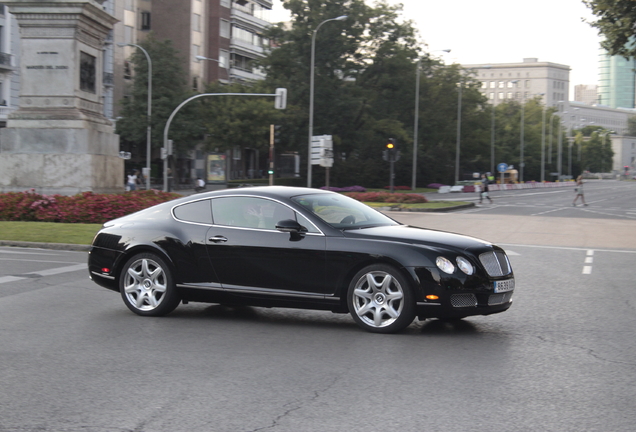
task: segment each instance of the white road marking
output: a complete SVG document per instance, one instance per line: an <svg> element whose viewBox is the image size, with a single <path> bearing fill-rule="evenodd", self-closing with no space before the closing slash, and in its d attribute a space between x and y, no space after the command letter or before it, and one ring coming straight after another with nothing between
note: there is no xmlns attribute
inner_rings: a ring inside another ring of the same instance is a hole
<svg viewBox="0 0 636 432"><path fill-rule="evenodd" d="M588 275L592 273L592 267L590 266L584 266L583 269L582 274L588 274Z"/></svg>
<svg viewBox="0 0 636 432"><path fill-rule="evenodd" d="M44 276L49 276L64 273L83 270L87 270L87 264L76 264L68 266L26 273L23 275L30 275L43 277ZM27 279L30 277L14 276L5 276L0 278L0 284L5 283Z"/></svg>

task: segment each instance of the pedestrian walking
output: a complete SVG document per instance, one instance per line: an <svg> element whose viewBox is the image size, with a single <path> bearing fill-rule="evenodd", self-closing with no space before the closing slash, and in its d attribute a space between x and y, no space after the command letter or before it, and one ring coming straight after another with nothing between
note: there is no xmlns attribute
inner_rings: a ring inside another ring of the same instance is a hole
<svg viewBox="0 0 636 432"><path fill-rule="evenodd" d="M127 176L126 190L129 191L135 191L138 183L139 182L138 177L138 170L135 169L130 172L132 173Z"/></svg>
<svg viewBox="0 0 636 432"><path fill-rule="evenodd" d="M480 195L479 204L481 204L483 199L483 198L487 198L492 205L493 201L490 197L489 194L489 190L488 183L489 185L489 180L486 174L482 174L481 179L482 185L482 189Z"/></svg>
<svg viewBox="0 0 636 432"><path fill-rule="evenodd" d="M583 184L582 175L579 175L576 182L575 193L575 198L572 204L572 205L576 207L576 203L579 197L580 197L582 202L584 206L588 206L589 205L585 202L584 195L584 189Z"/></svg>

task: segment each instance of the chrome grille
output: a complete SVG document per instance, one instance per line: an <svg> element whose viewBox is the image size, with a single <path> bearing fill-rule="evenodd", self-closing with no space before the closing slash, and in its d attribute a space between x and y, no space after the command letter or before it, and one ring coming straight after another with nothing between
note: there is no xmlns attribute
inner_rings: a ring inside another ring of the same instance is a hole
<svg viewBox="0 0 636 432"><path fill-rule="evenodd" d="M507 292L505 293L493 294L489 296L488 301L488 305L490 306L504 304L510 302L512 297L513 292Z"/></svg>
<svg viewBox="0 0 636 432"><path fill-rule="evenodd" d="M477 297L473 294L455 294L450 297L451 306L456 307L473 307L477 306Z"/></svg>
<svg viewBox="0 0 636 432"><path fill-rule="evenodd" d="M506 275L511 273L511 267L507 257L505 253L500 251L494 251L492 252L487 252L480 255L479 256L480 261L485 268L489 276L494 277L498 277Z"/></svg>

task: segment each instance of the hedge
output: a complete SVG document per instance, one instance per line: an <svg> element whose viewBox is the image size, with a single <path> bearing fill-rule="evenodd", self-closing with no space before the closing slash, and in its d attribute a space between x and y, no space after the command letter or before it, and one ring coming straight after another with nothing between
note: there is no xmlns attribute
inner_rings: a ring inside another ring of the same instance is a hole
<svg viewBox="0 0 636 432"><path fill-rule="evenodd" d="M33 189L29 191L5 193L0 194L0 221L30 221L76 223L103 223L109 220L124 216L154 205L181 197L179 194L162 192L157 190L135 191L118 194L97 194L90 192L86 192L72 196L38 194Z"/></svg>

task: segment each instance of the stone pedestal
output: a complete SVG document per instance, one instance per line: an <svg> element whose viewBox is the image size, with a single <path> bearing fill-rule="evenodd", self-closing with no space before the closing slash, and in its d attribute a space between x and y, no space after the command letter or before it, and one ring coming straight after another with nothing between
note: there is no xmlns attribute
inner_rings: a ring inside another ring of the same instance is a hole
<svg viewBox="0 0 636 432"><path fill-rule="evenodd" d="M10 12L16 16L21 32L21 85L19 109L10 115L6 128L0 130L0 191L24 191L32 188L41 193L75 194L84 191L102 193L123 191L124 179L124 162L119 157L119 137L113 133L113 124L102 114L103 44L116 19L103 10L99 2L92 0L53 0L43 1L21 0L5 0Z"/></svg>

